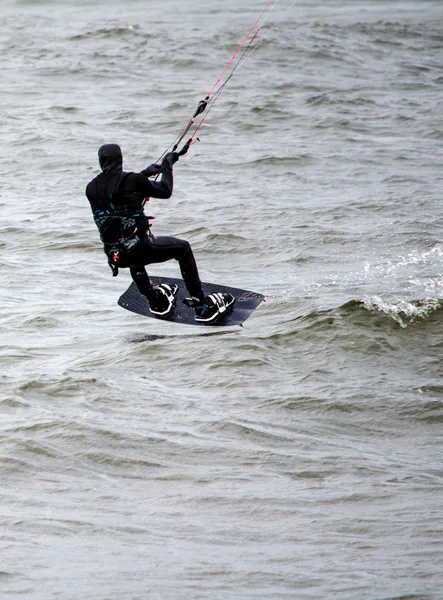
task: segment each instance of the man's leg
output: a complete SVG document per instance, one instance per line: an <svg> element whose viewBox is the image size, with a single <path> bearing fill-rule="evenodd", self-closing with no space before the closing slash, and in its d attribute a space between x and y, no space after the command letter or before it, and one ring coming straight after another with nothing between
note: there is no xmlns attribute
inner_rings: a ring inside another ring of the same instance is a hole
<svg viewBox="0 0 443 600"><path fill-rule="evenodd" d="M174 259L179 262L181 273L186 287L191 296L196 299L203 301L202 286L193 252L189 242L178 238L165 236L151 238L146 242L145 249L145 255L148 260L147 264L160 263Z"/></svg>
<svg viewBox="0 0 443 600"><path fill-rule="evenodd" d="M141 294L147 297L152 294L152 286L148 275L143 265L138 267L130 267L130 272L133 280L136 284Z"/></svg>

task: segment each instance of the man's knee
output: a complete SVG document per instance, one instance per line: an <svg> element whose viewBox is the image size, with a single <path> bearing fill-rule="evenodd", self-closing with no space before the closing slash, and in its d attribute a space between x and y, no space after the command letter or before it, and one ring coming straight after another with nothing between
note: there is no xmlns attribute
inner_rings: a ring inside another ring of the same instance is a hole
<svg viewBox="0 0 443 600"><path fill-rule="evenodd" d="M187 260L193 254L191 246L189 242L183 239L175 238L174 247L174 258L179 261L183 260L183 259Z"/></svg>
<svg viewBox="0 0 443 600"><path fill-rule="evenodd" d="M189 242L185 240L181 240L183 247L183 252L186 256L190 256L188 255L192 254L192 250L191 246Z"/></svg>

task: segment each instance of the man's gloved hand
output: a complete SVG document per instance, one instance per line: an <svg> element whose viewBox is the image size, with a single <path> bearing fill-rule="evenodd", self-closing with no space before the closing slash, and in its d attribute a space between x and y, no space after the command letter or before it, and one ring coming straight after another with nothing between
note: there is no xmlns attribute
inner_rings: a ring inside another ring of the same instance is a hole
<svg viewBox="0 0 443 600"><path fill-rule="evenodd" d="M179 157L184 155L187 153L192 142L192 138L190 138L181 149L177 153Z"/></svg>
<svg viewBox="0 0 443 600"><path fill-rule="evenodd" d="M153 163L144 170L142 172L143 175L147 177L151 177L159 174L161 170L161 166L157 164Z"/></svg>
<svg viewBox="0 0 443 600"><path fill-rule="evenodd" d="M162 164L162 168L165 166L172 168L173 164L179 160L179 157L177 152L168 152L163 159Z"/></svg>

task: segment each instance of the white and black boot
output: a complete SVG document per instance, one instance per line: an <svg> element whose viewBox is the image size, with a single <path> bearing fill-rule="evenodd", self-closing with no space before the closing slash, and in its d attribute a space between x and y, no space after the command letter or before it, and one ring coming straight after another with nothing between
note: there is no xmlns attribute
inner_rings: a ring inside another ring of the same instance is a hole
<svg viewBox="0 0 443 600"><path fill-rule="evenodd" d="M160 316L166 316L171 312L175 304L175 297L179 287L175 284L171 285L164 283L162 283L152 289L152 295L148 298L149 302L150 310L153 314Z"/></svg>
<svg viewBox="0 0 443 600"><path fill-rule="evenodd" d="M213 293L204 297L204 303L200 304L194 303L195 315L195 320L199 322L212 322L224 315L233 305L236 299L229 293Z"/></svg>

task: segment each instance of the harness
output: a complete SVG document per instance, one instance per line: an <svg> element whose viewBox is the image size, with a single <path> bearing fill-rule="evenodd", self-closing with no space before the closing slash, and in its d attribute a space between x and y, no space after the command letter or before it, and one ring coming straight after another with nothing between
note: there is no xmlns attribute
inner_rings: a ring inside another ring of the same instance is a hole
<svg viewBox="0 0 443 600"><path fill-rule="evenodd" d="M125 173L122 178L112 184L105 178L97 181L97 194L101 207L93 211L93 217L100 234L101 239L113 276L118 276L119 267L127 267L129 254L145 237L149 231L150 225L142 210L135 208L124 202L124 196L121 190L122 183L130 173Z"/></svg>

